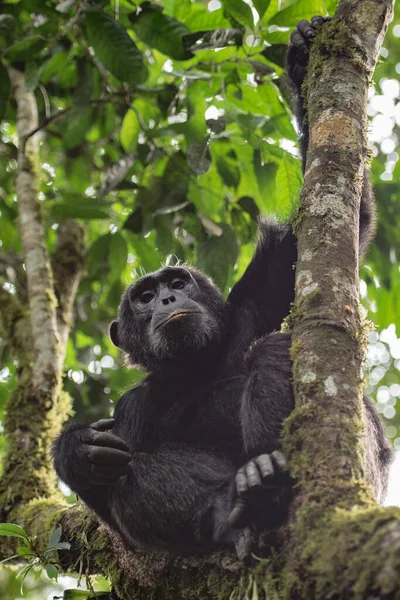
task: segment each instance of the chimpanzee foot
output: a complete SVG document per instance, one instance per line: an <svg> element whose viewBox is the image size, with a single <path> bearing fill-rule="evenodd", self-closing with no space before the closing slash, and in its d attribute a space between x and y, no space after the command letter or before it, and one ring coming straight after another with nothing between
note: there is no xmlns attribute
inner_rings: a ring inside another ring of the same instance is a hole
<svg viewBox="0 0 400 600"><path fill-rule="evenodd" d="M290 481L286 459L282 453L276 450L270 454L262 454L252 459L239 469L236 476L236 489L238 497L232 510L229 517L229 522L234 529L240 529L251 523L251 507L257 496L274 493L274 487L277 491L284 485L288 485Z"/></svg>
<svg viewBox="0 0 400 600"><path fill-rule="evenodd" d="M297 25L296 29L291 33L287 56L287 69L289 77L298 89L300 89L305 79L307 66L309 55L309 49L316 32L316 28L331 19L328 17L314 16L310 22L306 20L301 20Z"/></svg>

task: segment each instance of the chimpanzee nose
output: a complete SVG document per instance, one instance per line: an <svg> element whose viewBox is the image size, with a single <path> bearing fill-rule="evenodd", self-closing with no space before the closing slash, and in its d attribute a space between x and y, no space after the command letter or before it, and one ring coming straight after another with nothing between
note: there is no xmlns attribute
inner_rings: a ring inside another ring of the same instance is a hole
<svg viewBox="0 0 400 600"><path fill-rule="evenodd" d="M176 299L174 295L169 295L168 297L162 298L162 303L165 305L169 305L167 304L172 303L176 301Z"/></svg>

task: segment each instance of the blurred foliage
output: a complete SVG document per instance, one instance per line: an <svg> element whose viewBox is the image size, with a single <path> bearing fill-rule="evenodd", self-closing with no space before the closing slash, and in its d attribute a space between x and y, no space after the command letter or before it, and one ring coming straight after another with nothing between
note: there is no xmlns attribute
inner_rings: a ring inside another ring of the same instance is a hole
<svg viewBox="0 0 400 600"><path fill-rule="evenodd" d="M35 94L40 114L41 176L40 193L49 251L54 248L59 222L71 216L84 222L88 244L86 270L76 301L75 320L66 355L64 387L73 396L76 419L96 420L112 409L120 394L139 380L142 374L123 368L119 354L108 339L108 324L116 315L121 292L139 274L179 260L201 266L226 293L242 274L251 257L259 212L288 220L295 210L302 180L288 87L283 76L284 54L290 30L301 19L335 12L337 0L213 0L209 1L171 0L149 2L85 0L3 0L0 10L0 218L0 275L9 289L23 297L26 291L18 230L14 180L17 163L15 104L11 98L7 69L10 65L25 71L27 88ZM376 241L361 270L362 300L381 333L372 333L368 359L371 382L368 392L379 397L378 407L390 421L389 433L400 448L399 376L400 358L400 295L398 244L400 152L400 87L397 78L400 71L400 10L398 4L396 16L390 27L376 72L370 102L373 181L378 205L379 221ZM0 424L7 397L15 384L15 368L4 340L0 339Z"/></svg>

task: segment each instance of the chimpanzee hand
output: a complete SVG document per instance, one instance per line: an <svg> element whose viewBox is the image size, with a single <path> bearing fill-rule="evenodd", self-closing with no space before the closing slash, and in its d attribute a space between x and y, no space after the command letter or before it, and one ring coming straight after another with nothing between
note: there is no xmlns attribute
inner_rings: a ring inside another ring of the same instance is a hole
<svg viewBox="0 0 400 600"><path fill-rule="evenodd" d="M290 43L287 55L287 68L289 76L298 88L300 88L305 78L310 45L315 34L317 27L330 19L329 17L315 16L310 21L302 20L298 23L296 28L292 33L290 37Z"/></svg>
<svg viewBox="0 0 400 600"><path fill-rule="evenodd" d="M283 486L287 486L291 483L291 479L288 473L288 468L286 460L282 453L276 450L270 454L262 454L252 459L239 469L236 475L236 489L238 497L232 510L229 517L229 522L233 529L243 529L250 525L254 522L254 511L261 509L268 510L268 500L279 494L279 492ZM261 504L265 504L264 508Z"/></svg>
<svg viewBox="0 0 400 600"><path fill-rule="evenodd" d="M122 476L128 473L131 457L128 446L122 439L108 431L114 424L114 419L102 419L92 424L83 434L81 438L88 463L89 469L88 477L91 484L100 486L113 484Z"/></svg>
<svg viewBox="0 0 400 600"><path fill-rule="evenodd" d="M104 419L94 423L89 426L73 425L65 431L56 443L54 450L56 469L59 475L74 491L87 490L95 486L113 486L120 477L128 473L131 457L128 446L122 439L108 431L114 426L114 419Z"/></svg>

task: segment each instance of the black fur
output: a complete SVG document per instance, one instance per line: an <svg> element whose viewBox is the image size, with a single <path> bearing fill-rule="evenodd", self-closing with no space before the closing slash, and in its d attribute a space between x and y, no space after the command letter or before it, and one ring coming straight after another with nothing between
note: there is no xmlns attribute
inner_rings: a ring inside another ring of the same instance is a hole
<svg viewBox="0 0 400 600"><path fill-rule="evenodd" d="M111 325L111 338L126 354L131 363L145 368L150 372L142 384L126 393L118 403L113 420L101 421L91 426L73 425L66 428L54 446L55 467L59 475L98 515L121 535L128 547L162 549L182 553L210 550L215 545L234 543L241 559L249 552L249 527L273 528L282 517L282 494L290 488L284 457L278 451L282 423L294 407L291 382L290 339L287 334L277 332L293 301L296 247L291 228L269 221L262 224L254 257L242 278L233 288L226 301L208 278L195 269L169 267L141 279L125 292L120 307L120 318ZM378 498L382 498L386 489L391 452L381 423L370 401L365 399L367 474ZM289 71L298 89L305 75L296 75L305 70L304 47L307 29L302 24L298 31L296 50L289 49ZM368 239L373 218L361 218L360 240ZM370 214L372 203L371 195L360 210Z"/></svg>

